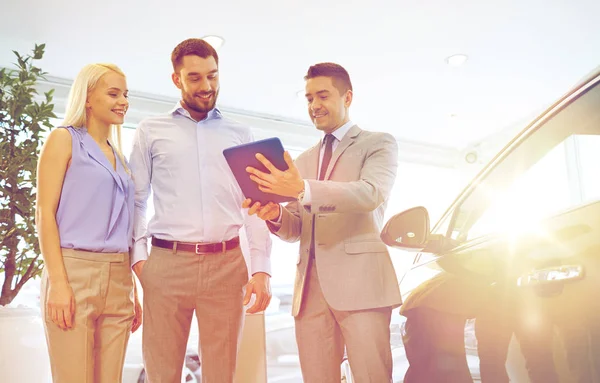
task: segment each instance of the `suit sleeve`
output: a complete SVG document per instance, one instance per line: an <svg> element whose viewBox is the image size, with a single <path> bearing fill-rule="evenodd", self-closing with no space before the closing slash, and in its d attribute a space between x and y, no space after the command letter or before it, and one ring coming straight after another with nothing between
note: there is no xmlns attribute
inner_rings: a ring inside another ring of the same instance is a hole
<svg viewBox="0 0 600 383"><path fill-rule="evenodd" d="M281 221L278 225L267 221L267 225L270 231L281 239L287 242L296 242L300 239L302 227L302 220L300 210L299 212L300 205L297 201L293 201L284 206L281 207Z"/></svg>
<svg viewBox="0 0 600 383"><path fill-rule="evenodd" d="M396 176L398 164L398 149L396 141L392 135L386 133L381 135L373 149L368 152L360 172L359 180L350 182L307 180L310 186L311 194L311 211L315 213L346 213L369 212L376 209L389 198Z"/></svg>

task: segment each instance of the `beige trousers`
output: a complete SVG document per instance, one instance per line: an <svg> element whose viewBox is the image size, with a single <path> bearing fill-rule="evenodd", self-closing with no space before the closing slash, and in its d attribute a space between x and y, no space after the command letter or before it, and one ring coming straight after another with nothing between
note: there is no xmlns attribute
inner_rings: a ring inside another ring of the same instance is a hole
<svg viewBox="0 0 600 383"><path fill-rule="evenodd" d="M117 383L122 381L122 373L127 343L129 338L134 313L133 294L133 282L128 253L96 253L62 248L63 259L69 283L74 292L75 302L74 329L62 330L46 316L46 305L48 289L48 276L45 269L42 276L40 299L53 379L53 383Z"/></svg>
<svg viewBox="0 0 600 383"><path fill-rule="evenodd" d="M180 382L192 317L195 309L198 321L200 350L202 365L202 383L232 383L235 370L237 353L243 321L243 300L244 288L248 280L248 271L240 247L222 253L196 254L188 252L177 252L153 246L149 258L145 264L141 276L141 282L144 290L143 349L147 383L169 383Z"/></svg>
<svg viewBox="0 0 600 383"><path fill-rule="evenodd" d="M325 299L320 286L318 273L314 260L310 261L300 314L295 318L296 336L303 379L305 383L338 383L341 379L341 363L346 350L355 383L389 383L392 378L392 361L390 341L390 333L391 307L352 311L339 311L330 307Z"/></svg>

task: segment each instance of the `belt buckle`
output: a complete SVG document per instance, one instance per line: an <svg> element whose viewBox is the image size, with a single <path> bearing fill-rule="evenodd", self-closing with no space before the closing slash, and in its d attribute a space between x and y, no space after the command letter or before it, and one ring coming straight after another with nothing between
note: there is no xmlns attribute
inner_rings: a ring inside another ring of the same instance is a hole
<svg viewBox="0 0 600 383"><path fill-rule="evenodd" d="M226 251L226 241L223 241L222 244L222 253L225 253Z"/></svg>
<svg viewBox="0 0 600 383"><path fill-rule="evenodd" d="M196 245L195 243L195 253L198 255L203 253L199 250L199 248L201 244L197 243Z"/></svg>

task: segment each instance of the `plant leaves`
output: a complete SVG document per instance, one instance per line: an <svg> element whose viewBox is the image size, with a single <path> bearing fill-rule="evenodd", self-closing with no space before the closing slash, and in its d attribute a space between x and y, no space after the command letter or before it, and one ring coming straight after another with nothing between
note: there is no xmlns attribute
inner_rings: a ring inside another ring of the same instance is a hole
<svg viewBox="0 0 600 383"><path fill-rule="evenodd" d="M41 258L35 223L36 169L39 149L43 142L44 133L52 126L49 119L55 117L52 104L53 90L44 93L46 101L39 103L34 101L37 94L36 83L46 74L34 62L43 58L46 44L36 44L31 54L25 55L13 51L17 59L16 70L0 69L0 271L5 273L4 284L0 294L0 302L9 304L20 287L30 279L41 275L43 262ZM30 273L26 271L32 266Z"/></svg>

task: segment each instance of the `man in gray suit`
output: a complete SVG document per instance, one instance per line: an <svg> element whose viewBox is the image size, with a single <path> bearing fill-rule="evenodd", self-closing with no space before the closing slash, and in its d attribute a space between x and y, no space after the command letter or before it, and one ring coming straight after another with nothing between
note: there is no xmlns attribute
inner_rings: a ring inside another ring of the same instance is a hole
<svg viewBox="0 0 600 383"><path fill-rule="evenodd" d="M289 170L280 171L261 155L256 156L271 173L264 173L254 168L246 169L262 191L298 199L284 207L271 203L263 205L246 200L242 206L266 221L271 232L287 242L301 241L298 261L292 313L296 322L296 334L303 377L306 383L339 383L341 378L340 365L346 350L356 382L390 382L392 375L392 363L389 328L392 309L402 304L397 279L387 248L379 237L385 210L396 175L398 150L395 139L389 134L364 131L349 120L349 109L353 96L349 75L341 66L331 63L321 63L310 67L305 78L309 114L315 126L325 134L323 140L299 156L294 164L288 152L284 153Z"/></svg>

